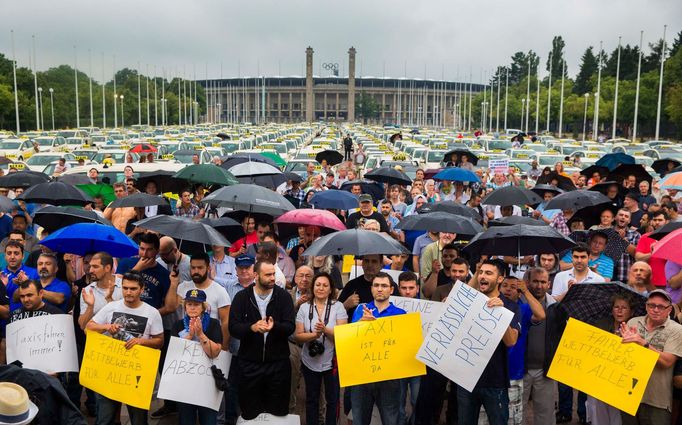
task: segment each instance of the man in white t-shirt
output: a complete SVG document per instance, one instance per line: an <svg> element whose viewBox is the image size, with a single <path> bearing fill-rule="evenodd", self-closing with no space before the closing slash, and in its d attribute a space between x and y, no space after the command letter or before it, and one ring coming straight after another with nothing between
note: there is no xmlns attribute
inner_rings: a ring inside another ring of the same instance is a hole
<svg viewBox="0 0 682 425"><path fill-rule="evenodd" d="M573 268L556 274L553 282L551 295L558 301L562 300L570 288L573 284L590 283L604 283L605 279L600 275L591 270L588 266L589 258L589 248L583 243L575 246L572 250L572 260Z"/></svg>
<svg viewBox="0 0 682 425"><path fill-rule="evenodd" d="M140 345L155 349L161 349L164 341L162 318L157 309L141 300L144 285L142 276L136 272L128 272L123 275L122 282L123 299L106 304L87 324L86 329L92 331L105 334L117 339L125 341L125 348L129 349L136 345ZM114 423L120 403L97 394L97 416L96 423ZM127 406L131 423L136 424L146 423L148 411L131 406Z"/></svg>
<svg viewBox="0 0 682 425"><path fill-rule="evenodd" d="M122 296L121 277L114 274L113 271L114 264L112 256L105 252L98 252L92 256L89 265L89 271L92 282L82 290L80 302L80 315L78 321L81 328L84 329L92 318L106 305L110 302L121 300Z"/></svg>
<svg viewBox="0 0 682 425"><path fill-rule="evenodd" d="M222 346L225 351L229 348L229 333L228 328L229 312L231 301L230 297L226 290L223 286L209 278L210 259L208 255L204 253L200 253L192 256L190 262L191 280L181 282L178 273L170 273L171 286L168 293L176 295L173 304L177 307L187 292L192 289L200 289L206 293L208 308L208 312L211 318L217 319L220 323L223 336L223 341Z"/></svg>

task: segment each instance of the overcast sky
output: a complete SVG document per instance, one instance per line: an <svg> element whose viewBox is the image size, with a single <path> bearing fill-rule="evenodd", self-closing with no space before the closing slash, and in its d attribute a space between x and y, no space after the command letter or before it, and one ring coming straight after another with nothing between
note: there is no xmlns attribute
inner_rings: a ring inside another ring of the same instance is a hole
<svg viewBox="0 0 682 425"><path fill-rule="evenodd" d="M194 70L198 79L217 77L226 77L261 75L304 75L305 47L312 46L315 51L314 70L316 75L329 75L319 66L323 63L338 63L343 76L347 73L347 52L350 45L358 49L356 75L430 78L466 81L471 71L475 83L480 81L482 72L489 72L497 65L508 64L513 52L533 50L540 55L543 67L554 35L562 35L566 43L566 56L570 74L575 75L583 49L602 40L608 53L617 46L618 36L623 36L623 43L638 44L640 30L644 30L644 44L662 38L663 24L668 24L668 43L682 28L682 0L476 0L472 1L436 0L407 1L399 0L250 0L244 1L208 0L2 0L0 52L11 57L10 29L14 29L17 61L27 67L32 33L36 36L37 64L40 71L64 63L74 64L74 44L77 48L79 69L89 72L88 50L92 51L92 71L97 80L102 80L102 52L106 77L110 79L115 54L117 68L139 66L144 74L148 64L150 75L155 64L158 76L164 67L167 74L193 76Z"/></svg>

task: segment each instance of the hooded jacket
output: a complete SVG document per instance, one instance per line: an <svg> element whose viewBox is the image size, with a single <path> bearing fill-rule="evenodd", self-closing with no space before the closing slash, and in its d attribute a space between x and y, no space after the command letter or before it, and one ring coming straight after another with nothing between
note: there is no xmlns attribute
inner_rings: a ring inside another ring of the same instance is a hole
<svg viewBox="0 0 682 425"><path fill-rule="evenodd" d="M229 331L231 335L240 340L238 355L239 359L243 359L248 361L262 363L289 358L289 352L288 337L295 331L295 313L291 295L281 288L274 286L271 298L266 309L266 314L273 319L274 325L267 337L263 334L251 331L251 326L262 318L255 298L255 283L236 294L230 309L229 326Z"/></svg>

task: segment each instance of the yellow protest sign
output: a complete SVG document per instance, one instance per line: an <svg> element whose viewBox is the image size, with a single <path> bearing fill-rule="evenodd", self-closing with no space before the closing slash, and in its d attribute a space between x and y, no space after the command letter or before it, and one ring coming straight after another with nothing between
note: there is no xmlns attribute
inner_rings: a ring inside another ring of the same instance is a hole
<svg viewBox="0 0 682 425"><path fill-rule="evenodd" d="M161 351L137 345L129 350L125 349L125 342L88 330L85 349L79 377L80 384L108 398L136 407L147 410L150 408L151 400Z"/></svg>
<svg viewBox="0 0 682 425"><path fill-rule="evenodd" d="M575 319L569 319L547 375L548 377L584 392L631 415L635 415L658 357L658 353L633 343L623 344L620 337Z"/></svg>
<svg viewBox="0 0 682 425"><path fill-rule="evenodd" d="M416 359L416 354L422 342L422 327L419 313L411 313L402 315L392 316L371 321L362 321L340 326L334 327L340 383L342 387L422 375L426 373L425 365Z"/></svg>

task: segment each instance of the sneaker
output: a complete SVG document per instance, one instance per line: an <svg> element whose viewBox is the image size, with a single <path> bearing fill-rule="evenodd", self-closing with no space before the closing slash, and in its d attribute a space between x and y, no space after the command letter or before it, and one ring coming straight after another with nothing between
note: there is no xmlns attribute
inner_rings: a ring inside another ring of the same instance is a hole
<svg viewBox="0 0 682 425"><path fill-rule="evenodd" d="M177 413L177 407L174 405L170 405L164 404L163 406L152 413L151 414L151 418L155 419L159 419L167 416L172 415Z"/></svg>

